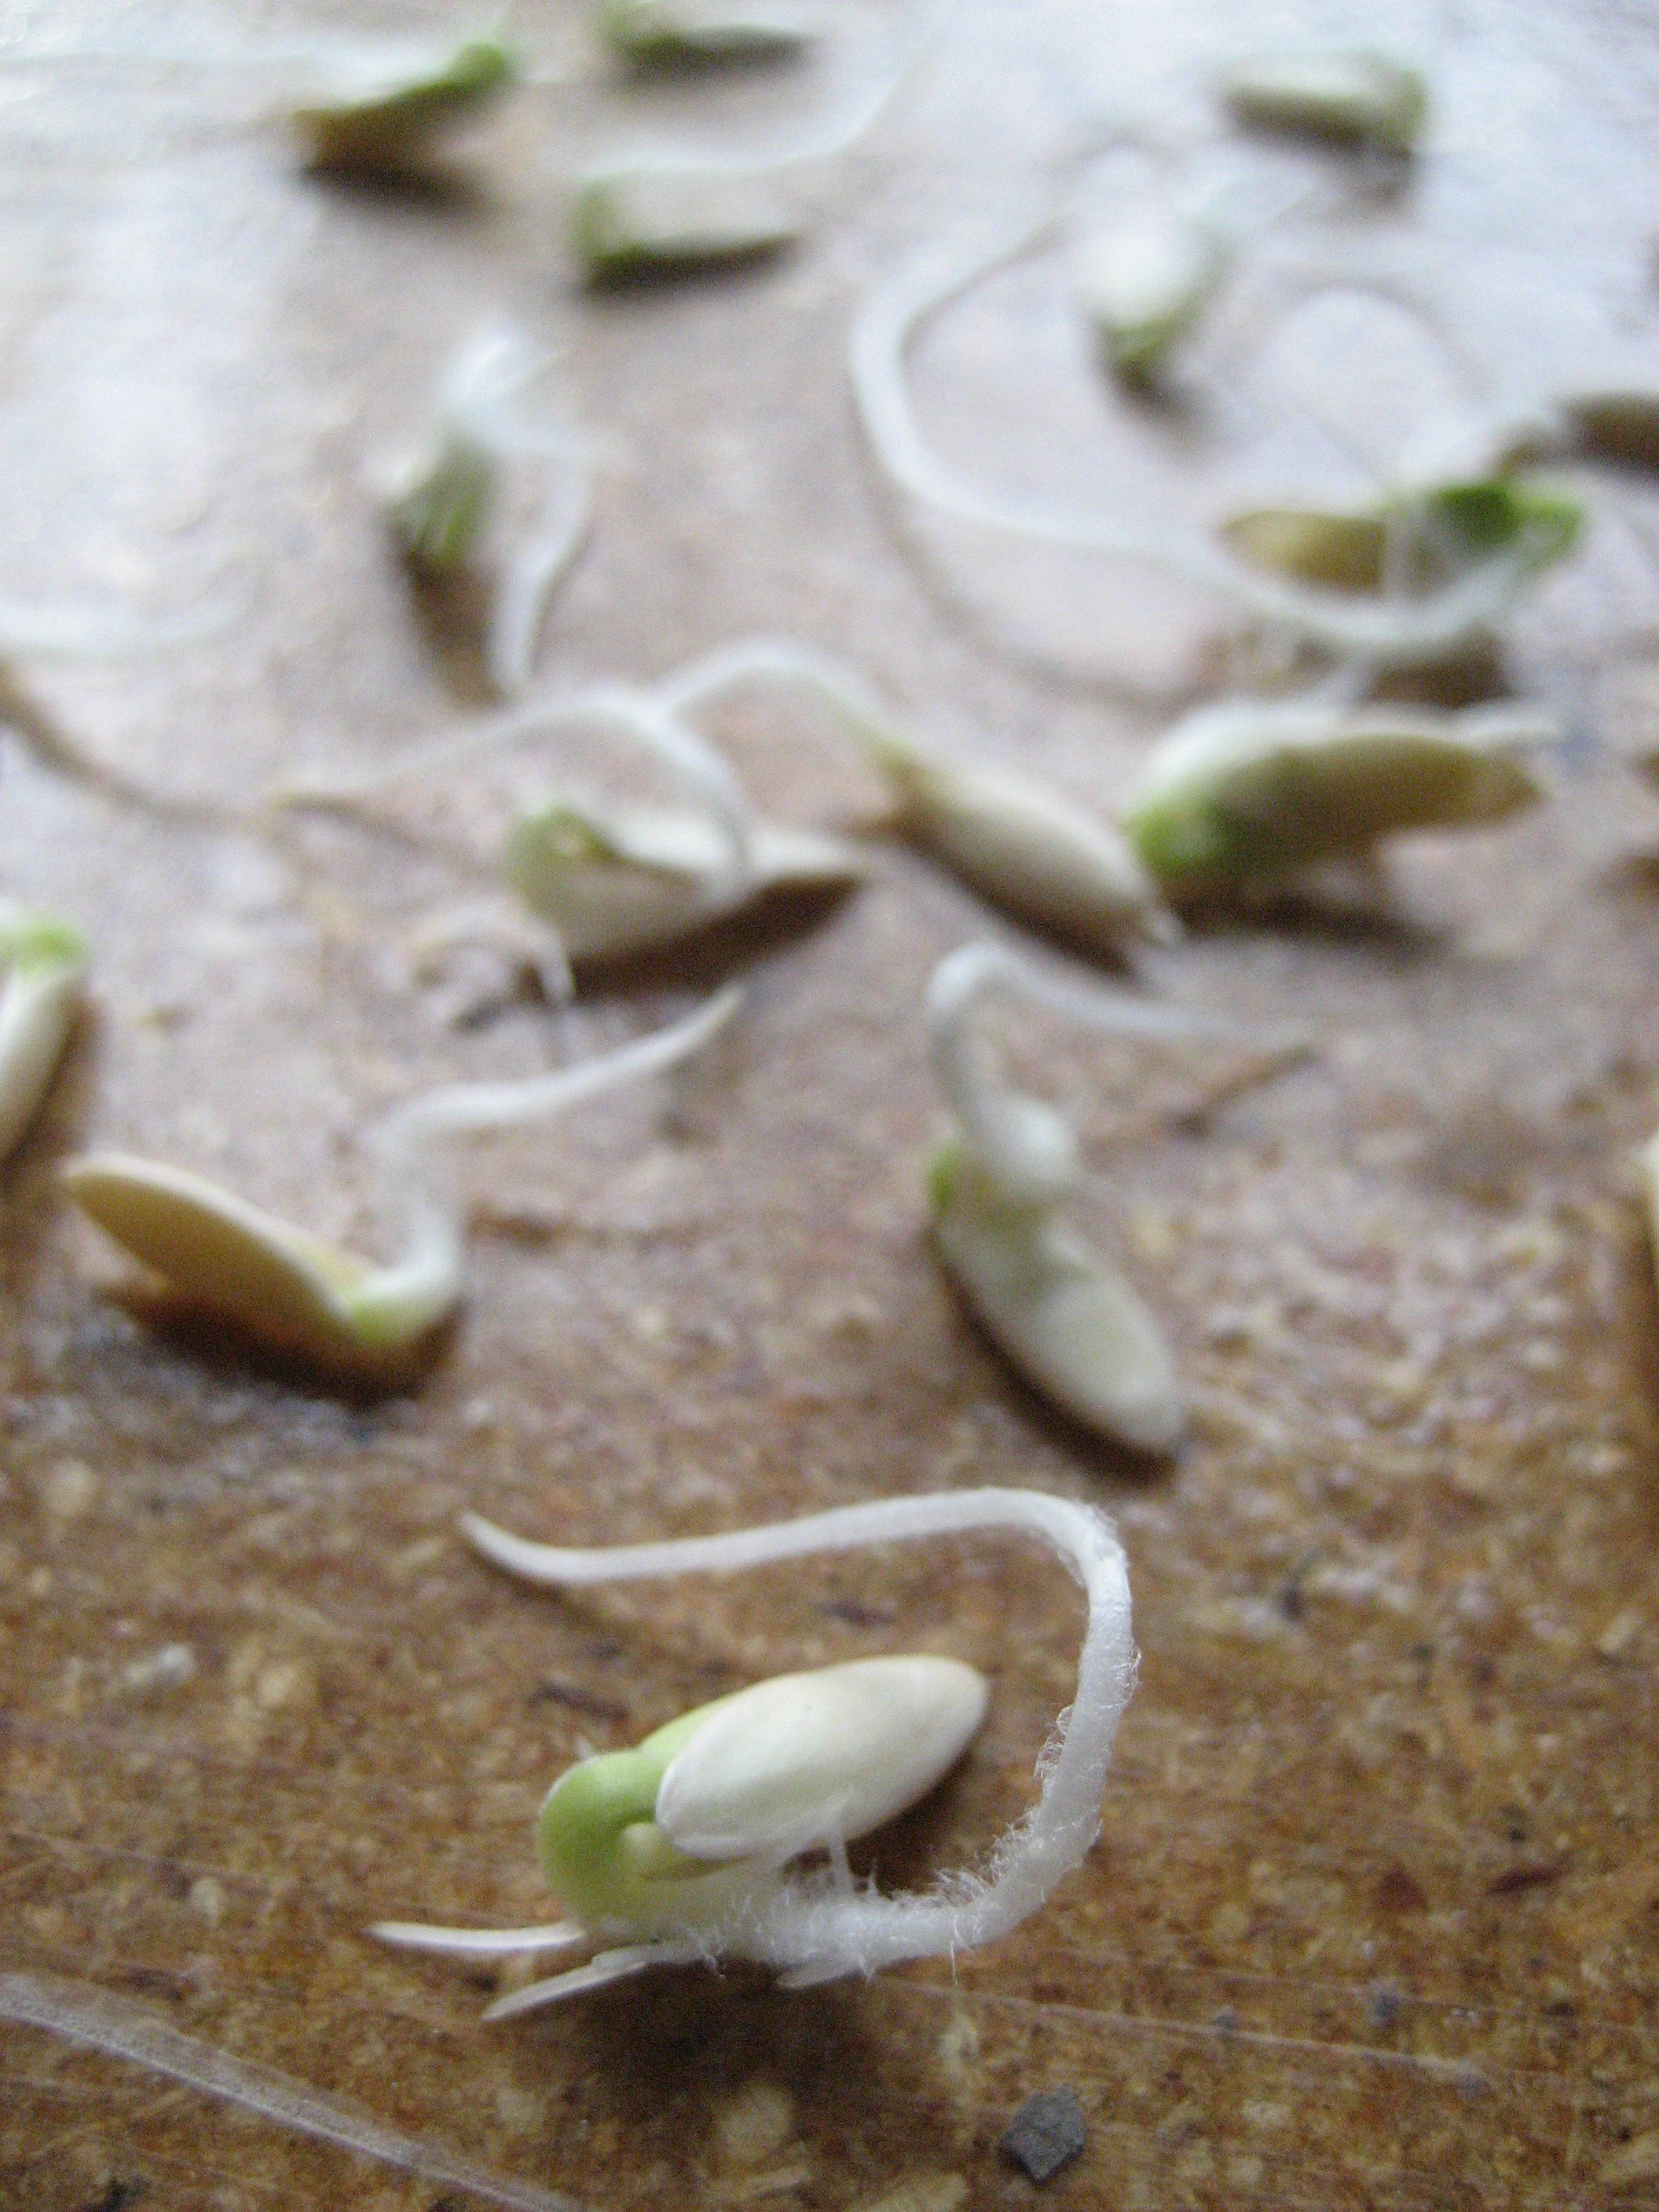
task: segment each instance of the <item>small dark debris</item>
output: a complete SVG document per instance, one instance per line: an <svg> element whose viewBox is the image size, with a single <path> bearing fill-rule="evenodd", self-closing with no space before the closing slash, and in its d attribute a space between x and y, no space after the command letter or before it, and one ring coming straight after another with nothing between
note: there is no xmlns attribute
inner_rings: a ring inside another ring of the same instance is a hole
<svg viewBox="0 0 1659 2212"><path fill-rule="evenodd" d="M188 2000L195 1992L193 1982L185 1975L171 1970L145 1966L136 1966L122 1973L118 1978L128 1987L143 1994L178 2001Z"/></svg>
<svg viewBox="0 0 1659 2212"><path fill-rule="evenodd" d="M1400 1992L1390 1984L1380 1983L1372 1986L1366 1998L1366 2014L1371 2026L1376 2032L1387 2032L1398 2022L1403 2008L1403 2001Z"/></svg>
<svg viewBox="0 0 1659 2212"><path fill-rule="evenodd" d="M624 1722L629 1717L625 1709L557 1678L548 1678L538 1683L530 1692L526 1702L532 1707L547 1704L556 1704L570 1710L615 1723Z"/></svg>
<svg viewBox="0 0 1659 2212"><path fill-rule="evenodd" d="M1419 1912L1426 1910L1428 1899L1421 1887L1406 1868L1394 1862L1384 1869L1377 1882L1376 1902L1379 1911L1389 1915Z"/></svg>
<svg viewBox="0 0 1659 2212"><path fill-rule="evenodd" d="M126 2212L126 2208L135 2204L149 2185L143 2177L135 2177L129 2179L112 2179L101 2194L88 2203L85 2212Z"/></svg>
<svg viewBox="0 0 1659 2212"><path fill-rule="evenodd" d="M1505 1870L1487 1883L1487 1894L1496 1897L1507 1896L1553 1882L1560 1878L1565 1868L1560 1863L1539 1862L1521 1864Z"/></svg>
<svg viewBox="0 0 1659 2212"><path fill-rule="evenodd" d="M1077 2094L1070 2087L1036 2093L1023 2101L1000 2139L1001 2152L1035 2183L1045 2183L1081 2154L1087 2143L1087 2124Z"/></svg>
<svg viewBox="0 0 1659 2212"><path fill-rule="evenodd" d="M893 1625L896 1616L890 1611L868 1606L854 1600L834 1600L826 1603L823 1609L827 1615L850 1626L858 1627L887 1626Z"/></svg>
<svg viewBox="0 0 1659 2212"><path fill-rule="evenodd" d="M1282 1585L1277 1595L1279 1609L1285 1619L1293 1623L1302 1621L1305 1613L1305 1597L1300 1579L1291 1577Z"/></svg>

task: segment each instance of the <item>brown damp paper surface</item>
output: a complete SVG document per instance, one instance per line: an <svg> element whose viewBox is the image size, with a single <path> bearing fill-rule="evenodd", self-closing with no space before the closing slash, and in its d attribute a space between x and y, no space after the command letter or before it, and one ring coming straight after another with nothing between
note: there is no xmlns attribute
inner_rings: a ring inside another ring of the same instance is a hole
<svg viewBox="0 0 1659 2212"><path fill-rule="evenodd" d="M437 1080L530 1072L556 1049L550 1017L526 1005L458 1027L447 985L414 981L410 933L479 880L410 850L313 823L283 847L142 817L49 772L0 734L0 884L78 918L94 939L95 1013L0 1199L0 1970L83 1977L191 2033L594 2206L975 2212L1029 2199L997 2142L1026 2095L1073 2086L1091 2130L1051 2201L1146 2212L1638 2205L1657 2187L1654 1300L1629 1157L1659 1122L1659 810L1616 757L1654 734L1648 648L1603 649L1652 599L1634 541L1612 520L1516 623L1516 668L1590 712L1601 735L1548 806L1492 835L1413 841L1393 858L1394 921L1274 916L1198 932L1158 969L1183 1001L1328 1039L1313 1066L1229 1096L1238 1054L1120 1048L1032 1015L991 1024L1018 1075L1074 1114L1094 1174L1078 1210L1170 1331L1194 1404L1191 1444L1168 1472L1139 1470L1049 1420L973 1332L927 1249L921 1175L936 1119L917 1007L932 963L988 923L974 899L902 848L880 848L870 885L796 927L739 930L592 1001L595 1043L665 1018L736 962L753 976L750 1016L689 1079L471 1148L471 1294L453 1340L416 1387L348 1402L216 1346L157 1335L99 1291L108 1257L54 1195L55 1163L95 1140L196 1168L311 1230L381 1252L361 1130L379 1109ZM480 142L475 194L406 196L307 180L234 75L75 73L9 103L0 148L0 588L24 600L230 605L228 625L168 654L22 666L32 697L112 766L168 790L243 802L278 775L392 759L463 711L466 656L422 626L362 483L368 463L409 434L448 348L502 310L568 343L562 388L602 446L594 540L548 623L549 680L651 676L732 636L784 630L842 655L963 750L1110 804L1167 716L1104 683L1175 587L920 516L880 488L854 428L842 361L848 318L872 280L970 213L1013 211L1097 100L1164 101L1218 52L1212 10L969 5L908 97L836 173L801 250L739 276L585 297L562 289L549 172L664 118L692 143L760 142L836 90L811 70L627 92L589 55L577 9L536 0L514 28L597 88L527 94ZM793 1996L750 1972L667 1974L488 2031L495 1976L374 1946L377 1917L508 1924L554 1916L531 1851L536 1806L563 1766L763 1675L884 1650L939 1650L991 1675L991 1718L957 1778L861 1858L893 1883L968 1862L1026 1803L1037 1746L1070 1692L1080 1607L1060 1570L1024 1544L967 1540L556 1598L489 1571L452 1534L459 1508L570 1544L698 1533L915 1489L1029 1483L1110 1506L1129 1552L1143 1662L1092 1857L1034 1922L988 1953ZM1439 105L1416 179L1344 234L1395 251L1498 381L1649 339L1659 49L1633 9L1389 6L1365 30L1427 61ZM1051 258L988 284L917 349L915 380L930 437L980 478L1096 504L1202 515L1238 489L1353 489L1340 443L1407 428L1442 374L1434 349L1375 304L1305 310L1239 374L1257 428L1174 433L1099 381ZM0 2204L29 2211L433 2206L443 2193L25 2030L0 2031ZM768 812L819 824L870 805L863 772L810 715L766 705L722 714L716 732ZM1250 7L1224 27L1230 46L1321 29L1311 12ZM279 38L275 14L202 9L203 39ZM64 44L131 33L93 0L52 24ZM412 817L470 836L488 809L440 793ZM1352 175L1281 147L1256 154L1263 174ZM1640 482L1601 477L1591 498L1646 515Z"/></svg>

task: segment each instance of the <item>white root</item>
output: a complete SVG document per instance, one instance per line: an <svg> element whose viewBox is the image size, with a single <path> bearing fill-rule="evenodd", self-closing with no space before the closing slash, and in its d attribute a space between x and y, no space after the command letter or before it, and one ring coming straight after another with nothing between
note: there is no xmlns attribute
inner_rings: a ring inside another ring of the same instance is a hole
<svg viewBox="0 0 1659 2212"><path fill-rule="evenodd" d="M532 1581L563 1589L683 1572L734 1572L820 1553L1000 1528L1034 1535L1055 1551L1084 1587L1089 1607L1074 1697L1037 1763L1038 1796L1027 1814L1000 1839L982 1872L943 1876L927 1894L890 1896L796 1875L734 1905L726 1917L688 1932L679 1957L738 1958L771 1966L799 1984L877 1970L906 1959L952 1954L1000 1938L1039 1909L1060 1880L1079 1864L1100 1831L1101 1802L1116 1728L1133 1686L1135 1668L1126 1562L1111 1520L1101 1510L1034 1491L990 1488L868 1503L789 1522L705 1538L583 1552L532 1543L468 1514L462 1531L489 1559ZM663 1948L652 1944L629 1950L625 1972L665 1961ZM559 1977L535 2002L574 1993L572 1977Z"/></svg>
<svg viewBox="0 0 1659 2212"><path fill-rule="evenodd" d="M592 1941L587 1930L571 1922L512 1929L484 1929L434 1926L425 1923L385 1922L374 1924L368 1932L387 1945L456 1957L495 1959L579 1948Z"/></svg>
<svg viewBox="0 0 1659 2212"><path fill-rule="evenodd" d="M465 1212L439 1146L453 1136L545 1118L626 1081L670 1067L708 1041L735 1013L743 993L730 986L684 1021L588 1060L524 1081L447 1086L405 1104L368 1131L390 1206L400 1215L402 1256L382 1268L324 1243L199 1176L154 1162L118 1154L94 1154L69 1164L63 1181L81 1207L179 1299L235 1324L260 1340L325 1370L379 1379L393 1371L453 1311L465 1287Z"/></svg>
<svg viewBox="0 0 1659 2212"><path fill-rule="evenodd" d="M985 1000L997 991L1007 991L1103 1033L1172 1042L1206 1037L1239 1042L1240 1030L1224 1022L1097 988L1079 988L995 944L962 946L939 962L927 988L925 1014L933 1070L943 1098L969 1142L987 1166L1011 1188L1024 1186L1033 1171L1028 1147L1032 1125L1026 1109L1036 1103L1011 1096L991 1080L973 1032L973 1019ZM1062 1195L1070 1176L1051 1194Z"/></svg>
<svg viewBox="0 0 1659 2212"><path fill-rule="evenodd" d="M522 693L532 678L537 641L551 596L584 545L592 523L595 470L592 453L580 433L556 420L538 420L523 411L522 396L558 356L533 351L514 330L487 329L459 349L442 375L436 397L434 440L426 452L395 472L386 486L392 520L412 565L441 573L471 563L498 503L501 475L514 461L526 459L548 464L558 472L558 486L523 544L506 552L494 595L485 644L486 666L493 688L505 697Z"/></svg>
<svg viewBox="0 0 1659 2212"><path fill-rule="evenodd" d="M1200 537L981 489L935 454L921 434L908 385L907 356L927 320L981 279L1050 240L1061 218L1052 211L929 256L873 289L854 321L848 362L857 410L873 455L894 482L917 500L965 521L1041 542L1135 562L1176 574L1233 603L1253 617L1326 653L1382 669L1414 667L1452 656L1486 634L1506 614L1530 577L1524 550L1504 550L1480 561L1443 589L1413 600L1371 601L1250 572L1222 546Z"/></svg>
<svg viewBox="0 0 1659 2212"><path fill-rule="evenodd" d="M447 1086L425 1094L386 1116L368 1133L367 1144L380 1164L390 1199L402 1214L404 1255L397 1266L384 1272L379 1295L391 1304L428 1284L447 1287L450 1304L459 1294L464 1273L465 1213L441 1164L441 1148L456 1136L503 1129L546 1119L624 1084L668 1070L699 1051L728 1024L744 1002L741 986L727 985L682 1021L573 1066L522 1080Z"/></svg>
<svg viewBox="0 0 1659 2212"><path fill-rule="evenodd" d="M74 2045L134 2063L304 2135L373 2159L442 2187L465 2190L510 2212L586 2212L577 2201L559 2191L500 2176L438 2142L395 2129L349 2101L322 2092L272 2067L246 2059L179 2031L149 2011L112 1992L52 1975L16 1972L0 1975L0 2020L52 2033Z"/></svg>

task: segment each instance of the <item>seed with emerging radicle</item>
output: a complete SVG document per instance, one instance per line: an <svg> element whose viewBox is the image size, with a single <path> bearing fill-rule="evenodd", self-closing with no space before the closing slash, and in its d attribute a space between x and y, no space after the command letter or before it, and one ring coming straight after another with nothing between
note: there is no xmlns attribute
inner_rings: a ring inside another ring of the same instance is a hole
<svg viewBox="0 0 1659 2212"><path fill-rule="evenodd" d="M1198 711L1172 730L1148 757L1125 803L1122 823L1146 867L1171 890L1282 879L1321 863L1364 857L1389 836L1413 830L1475 827L1498 822L1536 803L1544 794L1525 750L1553 738L1553 727L1538 715L1494 708L1443 714L1380 706L1355 709L1253 701L1218 704Z"/></svg>
<svg viewBox="0 0 1659 2212"><path fill-rule="evenodd" d="M940 963L928 986L926 1011L935 1075L955 1126L933 1152L927 1184L935 1241L943 1264L995 1344L1037 1389L1084 1425L1142 1452L1165 1453L1176 1448L1186 1426L1185 1399L1162 1330L1139 1296L1066 1222L1063 1210L1081 1177L1074 1135L1063 1116L1040 1100L992 1087L970 1036L973 1018L986 995L1007 988L1109 1032L1179 1038L1203 1033L1201 1019L1121 997L1068 988L994 945L962 947Z"/></svg>
<svg viewBox="0 0 1659 2212"><path fill-rule="evenodd" d="M0 1166L16 1148L41 1104L76 1024L83 998L88 963L87 946L79 933L66 923L0 900Z"/></svg>
<svg viewBox="0 0 1659 2212"><path fill-rule="evenodd" d="M1115 827L1072 799L1019 773L966 763L938 751L905 726L899 716L855 672L813 649L784 638L756 638L725 647L665 681L659 694L675 714L687 714L734 690L780 688L799 692L823 705L890 787L905 834L990 901L1097 955L1115 958L1139 940L1170 941L1179 927L1132 848Z"/></svg>
<svg viewBox="0 0 1659 2212"><path fill-rule="evenodd" d="M553 927L571 961L599 962L623 957L683 939L769 893L827 890L856 882L865 872L864 857L846 841L757 820L749 823L741 874L732 869L730 846L717 822L700 814L641 809L603 811L561 799L524 812L507 836L503 867L508 881L533 913Z"/></svg>
<svg viewBox="0 0 1659 2212"><path fill-rule="evenodd" d="M531 680L541 621L553 590L580 549L590 516L592 468L580 433L551 416L535 418L521 404L524 392L551 363L552 356L537 353L512 329L492 327L459 348L439 380L431 427L421 446L386 471L379 487L393 536L411 572L425 579L446 579L478 567L502 501L507 476L514 463L527 459L555 471L555 488L521 542L502 550L493 585L486 643L488 672L497 692L509 696L522 691Z"/></svg>
<svg viewBox="0 0 1659 2212"><path fill-rule="evenodd" d="M921 1895L884 1895L851 1879L844 1846L918 1802L958 1760L982 1722L988 1691L975 1670L954 1660L911 1656L873 1659L774 1679L684 1716L630 1751L585 1760L555 1784L538 1822L538 1856L550 1884L571 1917L553 1925L491 1931L384 1922L373 1931L390 1942L476 1960L586 1947L597 1951L587 1963L501 1999L485 2016L501 2019L659 1965L745 1960L776 1969L792 1988L874 1971L907 1959L952 1954L1001 1936L1037 1909L1094 1841L1112 1738L1134 1679L1127 1571L1112 1524L1097 1510L1030 1491L989 1489L885 1500L730 1534L588 1553L528 1542L469 1514L461 1526L483 1555L526 1578L561 1587L690 1571L724 1572L830 1550L1000 1528L1036 1535L1059 1553L1085 1586L1090 1613L1069 1716L1040 1761L1037 1802L1000 1843L981 1877L948 1877ZM828 1855L821 1869L793 1868L789 1863L817 1850Z"/></svg>
<svg viewBox="0 0 1659 2212"><path fill-rule="evenodd" d="M1480 562L1508 556L1534 574L1571 553L1582 532L1583 507L1576 499L1553 487L1505 475L1480 480L1432 483L1364 507L1328 507L1291 503L1247 509L1224 520L1220 532L1235 550L1258 565L1330 590L1376 594L1389 589L1420 592L1449 585Z"/></svg>
<svg viewBox="0 0 1659 2212"><path fill-rule="evenodd" d="M464 1289L465 1234L462 1208L435 1155L445 1139L544 1118L630 1079L672 1066L708 1041L735 1012L742 994L728 988L684 1022L575 1066L520 1082L458 1085L434 1091L395 1111L370 1133L391 1202L403 1219L404 1250L398 1262L380 1267L305 1233L197 1175L121 1153L91 1154L64 1170L66 1188L82 1210L147 1270L172 1304L231 1324L248 1336L325 1374L378 1382L400 1375L457 1306Z"/></svg>

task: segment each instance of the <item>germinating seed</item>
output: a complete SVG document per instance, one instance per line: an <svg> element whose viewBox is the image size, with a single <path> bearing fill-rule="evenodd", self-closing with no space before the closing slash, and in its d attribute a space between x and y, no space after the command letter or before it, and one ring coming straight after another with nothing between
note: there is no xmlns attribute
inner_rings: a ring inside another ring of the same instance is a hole
<svg viewBox="0 0 1659 2212"><path fill-rule="evenodd" d="M1237 702L1201 708L1173 730L1148 757L1125 803L1124 828L1152 874L1174 889L1281 878L1320 863L1364 856L1386 836L1417 830L1476 827L1500 821L1538 802L1544 793L1524 750L1554 734L1537 716L1475 710L1443 714L1383 707L1346 709L1283 702Z"/></svg>
<svg viewBox="0 0 1659 2212"><path fill-rule="evenodd" d="M464 1286L465 1228L462 1207L436 1158L443 1139L546 1118L623 1082L670 1067L706 1043L736 1012L742 994L729 988L684 1022L574 1066L522 1082L448 1086L399 1108L368 1133L392 1205L402 1219L404 1254L392 1266L377 1266L300 1231L194 1174L119 1153L92 1154L64 1170L66 1188L83 1211L147 1270L173 1303L233 1325L264 1345L331 1375L377 1378L398 1373L458 1304Z"/></svg>
<svg viewBox="0 0 1659 2212"><path fill-rule="evenodd" d="M70 926L51 916L30 913L9 902L0 901L0 1166L15 1150L40 1107L75 1026L83 999L88 960L86 941Z"/></svg>
<svg viewBox="0 0 1659 2212"><path fill-rule="evenodd" d="M578 259L591 280L606 281L679 267L692 268L751 260L779 250L799 238L803 226L799 214L765 173L736 168L729 171L664 162L595 170L578 182L571 208L571 241Z"/></svg>
<svg viewBox="0 0 1659 2212"><path fill-rule="evenodd" d="M498 2020L659 1965L745 1960L775 1967L796 1988L920 1957L952 1955L1004 1935L1042 1906L1055 1882L1079 1863L1099 1831L1101 1796L1116 1725L1133 1687L1134 1665L1126 1566L1111 1522L1097 1510L1027 1490L984 1489L889 1500L725 1535L585 1553L531 1543L470 1515L462 1528L481 1553L511 1571L558 1588L684 1572L725 1572L823 1552L999 1528L1035 1535L1055 1550L1083 1583L1090 1611L1070 1714L1038 1763L1039 1796L976 1877L946 1877L924 1894L889 1896L854 1884L845 1869L845 1841L917 1800L961 1755L983 1717L986 1687L974 1670L951 1661L910 1657L863 1662L766 1683L682 1717L632 1751L582 1763L554 1786L538 1826L544 1871L574 1917L546 1927L490 1931L383 1922L374 1932L392 1942L475 1959L599 1946L586 1965L532 1984L489 2008ZM830 1852L823 1871L791 1869L788 1860L818 1847Z"/></svg>
<svg viewBox="0 0 1659 2212"><path fill-rule="evenodd" d="M1427 81L1419 70L1372 49L1334 47L1281 50L1241 59L1223 72L1219 88L1234 116L1247 124L1339 140L1363 143L1401 155L1412 152L1427 120L1430 103Z"/></svg>
<svg viewBox="0 0 1659 2212"><path fill-rule="evenodd" d="M358 172L399 172L422 167L453 131L477 119L519 82L522 68L516 50L494 36L466 38L449 49L370 54L338 68L335 79L293 108L291 120L297 137L313 167Z"/></svg>

